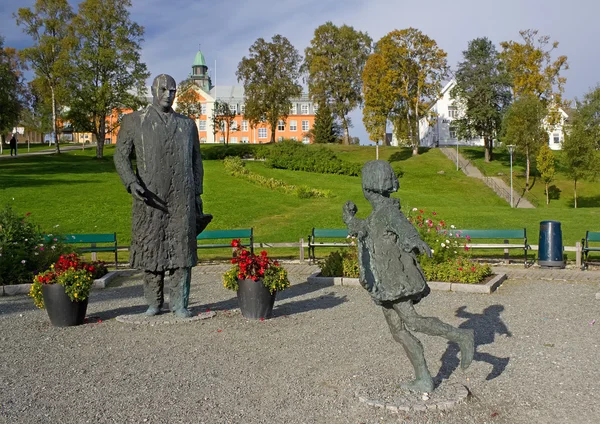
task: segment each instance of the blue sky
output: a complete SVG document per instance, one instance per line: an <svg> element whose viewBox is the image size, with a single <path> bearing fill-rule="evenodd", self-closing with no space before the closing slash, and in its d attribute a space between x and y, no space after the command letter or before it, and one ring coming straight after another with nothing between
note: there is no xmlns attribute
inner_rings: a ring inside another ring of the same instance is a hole
<svg viewBox="0 0 600 424"><path fill-rule="evenodd" d="M567 55L570 69L563 74L567 77L566 99L579 98L600 82L600 26L597 22L600 15L600 3L596 0L505 0L501 2L488 0L430 0L426 1L402 0L305 0L301 2L294 0L169 0L132 0L131 18L145 28L142 58L153 76L162 73L171 74L177 82L187 77L199 45L204 54L214 80L214 65L216 60L216 84L221 85L237 85L235 72L240 59L246 55L251 44L259 37L269 39L276 34L285 35L302 54L312 38L315 28L329 20L338 25L346 24L367 32L376 41L392 30L415 27L434 39L448 54L448 64L455 69L469 40L487 35L498 47L500 41L519 40L519 30L531 28L560 42L557 54ZM5 39L5 45L21 49L32 42L15 23L12 14L20 7L32 7L36 0L0 0L0 33ZM361 110L357 110L352 115L354 126L350 134L359 137L362 144L368 144L368 137L363 127ZM75 9L79 2L70 0Z"/></svg>

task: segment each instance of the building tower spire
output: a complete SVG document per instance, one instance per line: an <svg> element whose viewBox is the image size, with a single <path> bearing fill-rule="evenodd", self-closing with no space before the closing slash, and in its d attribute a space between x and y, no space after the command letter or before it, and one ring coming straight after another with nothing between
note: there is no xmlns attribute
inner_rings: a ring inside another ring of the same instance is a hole
<svg viewBox="0 0 600 424"><path fill-rule="evenodd" d="M190 77L196 85L206 92L209 93L212 87L211 79L208 73L208 67L206 64L204 56L200 49L199 49L195 57L194 61L192 65L192 73Z"/></svg>

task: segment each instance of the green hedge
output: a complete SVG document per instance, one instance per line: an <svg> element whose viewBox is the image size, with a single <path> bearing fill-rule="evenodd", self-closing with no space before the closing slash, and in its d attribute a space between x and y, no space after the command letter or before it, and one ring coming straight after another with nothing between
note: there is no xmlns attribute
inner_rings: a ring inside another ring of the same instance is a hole
<svg viewBox="0 0 600 424"><path fill-rule="evenodd" d="M343 175L356 176L360 175L362 164L346 162L340 159L329 149L325 147L310 148L298 142L289 140L285 140L272 146L267 157L266 165L273 168L304 171L319 173L338 174Z"/></svg>

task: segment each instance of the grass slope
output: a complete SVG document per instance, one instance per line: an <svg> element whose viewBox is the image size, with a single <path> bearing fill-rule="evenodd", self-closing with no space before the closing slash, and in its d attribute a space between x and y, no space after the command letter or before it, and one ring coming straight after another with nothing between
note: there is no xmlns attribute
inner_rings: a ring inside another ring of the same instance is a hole
<svg viewBox="0 0 600 424"><path fill-rule="evenodd" d="M0 162L0 205L9 204L20 213L32 212L31 219L48 232L117 232L120 244L130 243L131 198L122 185L115 171L112 157L114 146L105 146L105 160L93 160L94 150L66 152L60 155L26 156ZM308 235L312 227L344 228L341 218L342 205L348 200L354 201L359 209L359 216L366 217L371 210L362 194L360 178L336 175L325 175L266 168L262 162L248 162L247 166L252 172L282 180L289 184L302 185L331 191L335 195L327 199L302 199L266 188L226 174L221 161L205 161L205 185L203 198L206 212L214 214L210 229L254 227L257 242L292 242ZM437 149L425 150L414 158L408 150L382 146L379 158L395 162L403 171L399 193L393 194L401 199L404 210L414 207L435 211L450 224L465 228L528 228L530 243L537 244L540 220L561 220L564 244L572 245L584 235L586 230L599 230L600 209L593 207L570 209L568 200L556 201L548 208L543 205L536 209L512 209L479 180L466 177ZM331 146L342 159L361 163L375 158L375 148L364 146L337 146ZM490 165L485 172L510 174L501 153L497 162ZM600 194L600 184L588 183L581 189ZM473 161L478 164L479 159L474 157Z"/></svg>

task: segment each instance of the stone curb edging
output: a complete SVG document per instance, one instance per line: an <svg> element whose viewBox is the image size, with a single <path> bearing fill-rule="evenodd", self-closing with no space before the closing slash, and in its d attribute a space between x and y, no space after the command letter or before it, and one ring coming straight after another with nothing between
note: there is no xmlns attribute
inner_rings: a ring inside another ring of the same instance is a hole
<svg viewBox="0 0 600 424"><path fill-rule="evenodd" d="M32 284L16 284L14 285L6 285L2 286L2 296L12 296L19 295L28 294L31 288ZM106 288L109 282L119 275L122 271L111 271L99 279L95 279L92 288L95 289L102 289Z"/></svg>
<svg viewBox="0 0 600 424"><path fill-rule="evenodd" d="M116 321L127 324L148 325L153 326L157 325L176 324L184 324L191 323L215 317L217 312L211 311L207 312L203 312L188 318L180 318L171 313L167 313L154 316L147 316L143 314L121 315L116 317Z"/></svg>
<svg viewBox="0 0 600 424"><path fill-rule="evenodd" d="M448 410L457 405L465 401L469 395L469 390L464 386L460 384L452 384L449 388L452 392L452 396L444 396L436 401L434 397L430 402L429 396L425 394L420 400L416 400L420 394L407 397L400 402L387 403L382 401L369 399L363 396L356 395L359 401L373 407L381 409L385 409L393 413L408 412L420 412L440 410ZM435 391L429 395L435 397Z"/></svg>
<svg viewBox="0 0 600 424"><path fill-rule="evenodd" d="M493 292L506 280L507 276L506 274L496 274L492 279L485 284L471 284L440 282L428 282L429 287L433 290L475 293L484 293L489 294ZM312 283L331 284L335 285L361 287L358 278L342 277L324 277L320 276L320 272L316 272L307 278L308 283Z"/></svg>

